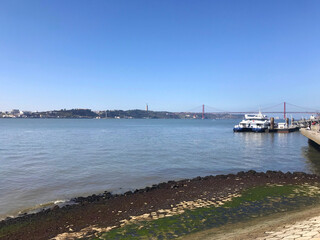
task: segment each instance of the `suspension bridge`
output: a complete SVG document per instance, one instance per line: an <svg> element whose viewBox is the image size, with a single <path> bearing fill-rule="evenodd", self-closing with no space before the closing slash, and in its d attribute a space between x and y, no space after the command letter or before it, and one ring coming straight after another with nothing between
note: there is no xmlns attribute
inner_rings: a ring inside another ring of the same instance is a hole
<svg viewBox="0 0 320 240"><path fill-rule="evenodd" d="M315 109L308 107L304 107L293 104L287 102L283 102L270 106L268 106L257 109L246 111L227 111L213 107L208 106L203 104L204 105L199 106L188 111L186 111L190 113L201 114L203 119L205 118L205 114L245 114L256 113L260 111L267 114L283 114L284 119L286 119L288 113L289 114L300 114L315 115L319 115L320 113L320 108L316 109Z"/></svg>

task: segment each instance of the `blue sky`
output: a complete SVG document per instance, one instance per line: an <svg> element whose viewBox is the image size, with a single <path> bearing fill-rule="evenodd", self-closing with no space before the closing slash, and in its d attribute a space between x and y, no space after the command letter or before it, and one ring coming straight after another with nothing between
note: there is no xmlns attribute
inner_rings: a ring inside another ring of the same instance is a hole
<svg viewBox="0 0 320 240"><path fill-rule="evenodd" d="M16 108L23 110L48 110L66 108L90 108L95 110L114 109L144 109L146 102L152 110L187 111L203 104L225 110L247 110L279 103L285 101L298 105L320 108L320 1L295 1L291 0L245 1L212 0L206 1L171 0L151 1L130 0L60 1L24 1L8 0L0 2L0 111Z"/></svg>

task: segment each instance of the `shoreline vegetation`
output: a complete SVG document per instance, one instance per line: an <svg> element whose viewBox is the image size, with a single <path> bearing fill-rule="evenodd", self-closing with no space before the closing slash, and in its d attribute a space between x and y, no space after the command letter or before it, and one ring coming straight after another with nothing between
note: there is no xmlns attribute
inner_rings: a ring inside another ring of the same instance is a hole
<svg viewBox="0 0 320 240"><path fill-rule="evenodd" d="M116 110L94 111L90 109L71 109L69 110L63 109L59 110L37 112L25 111L14 110L10 112L0 112L0 118L66 118L97 119L101 119L99 118L108 119L171 119L202 119L202 113L178 112L159 111L137 110L139 109L131 110ZM206 113L204 116L205 119L233 119L240 118L244 115L239 114L219 113Z"/></svg>
<svg viewBox="0 0 320 240"><path fill-rule="evenodd" d="M271 216L275 214L292 212L301 209L318 206L320 202L320 176L301 172L287 173L276 171L258 172L252 170L235 174L199 177L177 181L170 181L153 185L145 188L120 194L114 194L107 192L86 197L79 197L72 199L76 204L61 207L57 206L31 214L27 214L14 218L8 218L0 222L0 239L131 239L173 239L186 237L213 229L220 229L229 224L237 224L255 219Z"/></svg>

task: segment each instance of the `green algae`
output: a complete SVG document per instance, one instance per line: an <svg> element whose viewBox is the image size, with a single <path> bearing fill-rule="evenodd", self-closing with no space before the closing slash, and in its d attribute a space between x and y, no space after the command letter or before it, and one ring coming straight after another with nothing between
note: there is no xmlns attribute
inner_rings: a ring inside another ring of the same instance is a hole
<svg viewBox="0 0 320 240"><path fill-rule="evenodd" d="M295 194L295 190L300 190L301 186L291 185L286 185L282 186L278 185L270 185L268 186L254 187L243 192L241 196L232 199L232 201L224 204L223 207L235 207L241 204L270 199L277 200L277 197L287 196L294 194Z"/></svg>
<svg viewBox="0 0 320 240"><path fill-rule="evenodd" d="M158 219L150 221L143 221L130 224L123 227L114 229L108 232L104 233L95 238L90 239L175 239L189 234L208 229L221 227L226 224L249 220L257 217L264 216L279 212L295 210L301 207L320 203L320 194L318 186L304 185L268 185L251 188L244 191L237 197L232 198L231 201L226 202L222 205L216 207L212 205L191 210L187 210L182 214ZM0 239L13 232L36 230L38 222L45 221L49 224L60 214L51 211L49 214L31 222L19 221L0 227ZM82 239L89 239L89 237Z"/></svg>
<svg viewBox="0 0 320 240"><path fill-rule="evenodd" d="M19 223L10 225L3 227L0 228L0 238L3 237L7 236L9 232L10 233L13 233L20 230L21 228L25 227L29 227L30 224L25 222L23 223Z"/></svg>
<svg viewBox="0 0 320 240"><path fill-rule="evenodd" d="M56 218L60 218L61 214L62 213L50 212L46 215L40 216L39 218L33 219L23 219L19 220L19 218L15 219L18 221L14 221L10 223L1 225L0 228L0 236L1 240L3 237L5 240L7 235L13 234L17 232L26 232L24 231L32 232L36 232L40 223L46 222L47 226L51 226L51 223L56 221Z"/></svg>
<svg viewBox="0 0 320 240"><path fill-rule="evenodd" d="M314 191L306 186L296 185L269 185L265 186L260 186L245 190L240 196L234 198L230 201L218 207L211 206L199 208L192 210L187 210L182 214L172 216L150 221L142 221L109 231L100 235L100 239L175 239L182 236L211 228L219 227L229 223L235 223L241 221L248 220L256 217L269 215L278 212L288 211L298 209L299 207L313 205L311 204L319 203L320 195L319 191Z"/></svg>

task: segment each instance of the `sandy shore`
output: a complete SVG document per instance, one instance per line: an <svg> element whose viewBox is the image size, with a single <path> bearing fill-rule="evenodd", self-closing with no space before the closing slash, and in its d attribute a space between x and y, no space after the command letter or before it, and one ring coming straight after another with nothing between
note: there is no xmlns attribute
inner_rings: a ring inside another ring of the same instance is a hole
<svg viewBox="0 0 320 240"><path fill-rule="evenodd" d="M145 216L147 220L156 220L160 218L166 217L185 212L187 208L192 209L203 208L223 204L247 189L254 187L275 184L285 185L320 184L320 178L316 175L307 174L298 172L294 173L286 173L271 171L264 173L258 173L254 171L248 171L235 174L200 177L188 180L174 181L159 184L132 192L128 192L121 195L113 195L108 192L87 197L81 197L74 199L77 203L76 205L65 206L61 208L57 207L34 214L27 215L16 218L10 219L0 222L0 239L71 239L81 237L88 238L110 230L112 228L116 229L124 225L135 216L141 217ZM204 231L197 233L198 239L203 239L203 235L209 237L214 233ZM254 224L252 224L252 233L244 232L245 236L250 236L255 232ZM241 221L232 227L239 226L238 230L243 228ZM219 231L225 227L227 233L228 224L223 224ZM247 230L250 229L247 220L245 224ZM282 218L287 222L289 219Z"/></svg>

